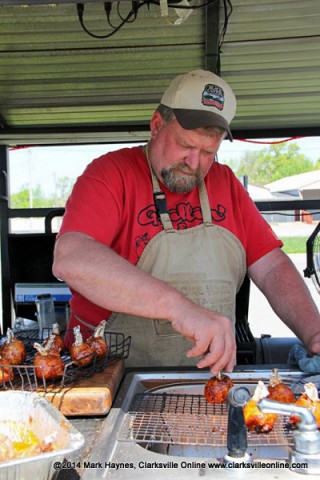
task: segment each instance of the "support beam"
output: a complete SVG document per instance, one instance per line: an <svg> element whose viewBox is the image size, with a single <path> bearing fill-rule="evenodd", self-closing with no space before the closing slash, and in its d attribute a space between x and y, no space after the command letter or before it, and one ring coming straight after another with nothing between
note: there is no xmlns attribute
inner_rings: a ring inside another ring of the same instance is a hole
<svg viewBox="0 0 320 480"><path fill-rule="evenodd" d="M8 187L7 183L8 161L8 149L4 146L0 146L0 211L1 227L0 231L1 239L0 237L1 245L1 279L2 301L2 333L4 334L7 328L11 327L12 301L10 283L10 275L8 249L8 233L9 229L8 218Z"/></svg>
<svg viewBox="0 0 320 480"><path fill-rule="evenodd" d="M210 4L206 8L205 13L206 17L205 22L205 69L217 74L220 75L219 47L219 38L220 34L219 29L219 16L220 4L219 0Z"/></svg>
<svg viewBox="0 0 320 480"><path fill-rule="evenodd" d="M0 111L0 131L4 129L8 128L8 125L7 125L5 120Z"/></svg>
<svg viewBox="0 0 320 480"><path fill-rule="evenodd" d="M56 5L67 4L76 4L82 2L79 0L0 0L0 6L24 6L22 7L28 6L32 6L47 5L53 7ZM103 0L83 0L82 4L83 3L103 3ZM132 0L108 0L111 1L124 1L128 2Z"/></svg>

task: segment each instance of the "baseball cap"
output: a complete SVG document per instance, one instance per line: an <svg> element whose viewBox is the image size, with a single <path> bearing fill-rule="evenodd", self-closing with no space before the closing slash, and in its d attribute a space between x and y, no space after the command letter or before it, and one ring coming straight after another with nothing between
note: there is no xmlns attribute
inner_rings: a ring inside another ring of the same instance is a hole
<svg viewBox="0 0 320 480"><path fill-rule="evenodd" d="M228 137L231 141L233 140L229 125L235 115L236 109L236 98L230 86L220 77L209 71L198 69L183 75L179 75L172 81L162 97L161 104L171 108L182 128L189 130L204 127L221 127L227 131Z"/></svg>

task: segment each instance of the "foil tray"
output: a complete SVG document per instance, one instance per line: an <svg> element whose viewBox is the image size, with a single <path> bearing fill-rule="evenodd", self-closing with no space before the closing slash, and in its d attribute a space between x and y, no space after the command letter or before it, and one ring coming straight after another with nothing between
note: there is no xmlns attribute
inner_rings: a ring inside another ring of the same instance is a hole
<svg viewBox="0 0 320 480"><path fill-rule="evenodd" d="M0 392L0 433L7 433L1 429L1 423L8 420L13 421L23 422L37 437L41 441L47 436L57 432L55 439L57 448L53 451L25 458L12 460L0 463L0 476L1 480L52 480L58 475L59 470L54 468L55 462L62 462L66 459L70 461L80 452L84 445L85 440L82 434L77 430L71 424L53 405L36 393L19 391L9 391L5 392Z"/></svg>

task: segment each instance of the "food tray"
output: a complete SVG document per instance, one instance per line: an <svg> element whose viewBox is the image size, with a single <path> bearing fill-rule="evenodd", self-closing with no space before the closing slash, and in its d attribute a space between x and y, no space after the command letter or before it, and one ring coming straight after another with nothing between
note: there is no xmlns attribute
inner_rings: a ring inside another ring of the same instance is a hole
<svg viewBox="0 0 320 480"><path fill-rule="evenodd" d="M43 398L35 393L27 392L8 391L6 392L0 392L0 432L5 433L2 429L3 422L8 420L22 422L27 425L40 441L43 441L46 436L51 435L56 431L55 443L56 441L56 450L29 457L7 461L0 463L0 478L3 480L28 480L32 479L43 480L48 480L53 479L58 472L54 468L55 462L61 462L65 459L71 461L79 454L84 445L84 438L82 434L74 428L70 422L51 404Z"/></svg>
<svg viewBox="0 0 320 480"><path fill-rule="evenodd" d="M93 376L95 373L104 371L106 367L118 360L127 358L130 349L131 337L126 338L122 333L110 332L105 332L104 337L109 346L108 352L106 356L100 359L96 357L86 366L78 366L72 361L68 352L62 355L65 366L63 377L53 381L48 381L43 378L41 379L37 378L35 374L36 369L33 364L34 356L36 352L33 346L35 342L41 343L44 340L37 338L38 330L27 330L23 331L15 332L15 337L23 341L26 346L27 352L27 357L24 364L11 367L14 373L14 379L11 381L0 380L0 390L19 390L49 393L50 392L60 392L63 388L71 386L80 380ZM9 367L0 363L0 370ZM5 337L0 342L5 341Z"/></svg>

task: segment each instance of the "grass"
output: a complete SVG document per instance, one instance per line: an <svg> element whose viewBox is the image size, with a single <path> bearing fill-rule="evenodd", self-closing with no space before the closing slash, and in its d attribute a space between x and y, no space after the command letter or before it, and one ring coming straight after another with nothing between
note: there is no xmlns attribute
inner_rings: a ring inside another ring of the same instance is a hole
<svg viewBox="0 0 320 480"><path fill-rule="evenodd" d="M300 237L281 237L282 242L283 241L284 245L282 249L288 254L301 253L306 253L306 242L308 238L309 237L302 237L298 236Z"/></svg>

